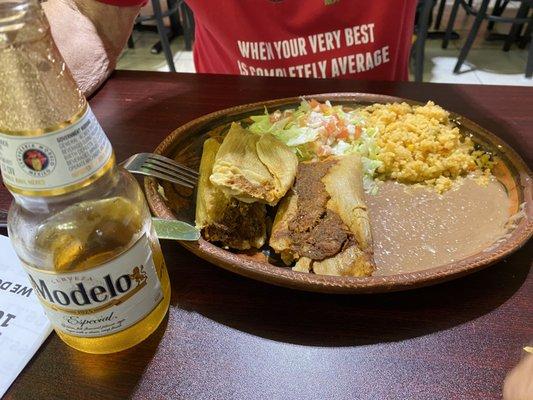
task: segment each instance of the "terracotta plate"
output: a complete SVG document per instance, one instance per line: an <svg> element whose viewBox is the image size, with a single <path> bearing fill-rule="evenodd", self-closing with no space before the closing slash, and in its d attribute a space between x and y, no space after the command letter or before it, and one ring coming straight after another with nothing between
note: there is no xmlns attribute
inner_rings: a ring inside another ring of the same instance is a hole
<svg viewBox="0 0 533 400"><path fill-rule="evenodd" d="M502 259L526 243L533 233L533 182L530 171L522 159L502 140L464 117L452 114L464 133L471 134L476 142L489 149L503 161L495 173L508 192L510 213L517 212L520 206L524 207L524 215L507 238L489 249L455 262L427 269L422 265L419 271L392 275L363 278L325 276L295 272L290 269L270 264L263 254L236 254L201 239L197 242L180 242L185 248L209 262L238 274L269 283L302 290L337 293L372 293L404 290L429 285L459 277L481 269ZM265 107L271 110L296 107L301 99L296 97L234 107L201 117L180 127L170 134L154 151L194 168L198 168L204 140L210 136L223 135L232 121L245 119L251 115L263 113ZM145 189L150 207L156 216L169 219L178 218L192 222L194 217L194 192L148 177L145 181ZM307 96L322 101L329 100L336 104L351 106L403 101L413 104L421 104L405 99L380 95L352 93L336 93ZM165 197L161 196L159 186L164 188Z"/></svg>

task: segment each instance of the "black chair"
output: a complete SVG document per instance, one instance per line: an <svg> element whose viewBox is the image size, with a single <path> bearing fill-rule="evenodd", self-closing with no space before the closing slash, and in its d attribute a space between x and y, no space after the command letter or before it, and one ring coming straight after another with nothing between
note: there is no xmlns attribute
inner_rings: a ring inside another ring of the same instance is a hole
<svg viewBox="0 0 533 400"><path fill-rule="evenodd" d="M170 1L168 11L162 12L161 5L159 0L151 0L151 2L154 14L149 16L138 16L134 24L142 24L142 22L153 20L156 23L157 31L159 35L161 48L164 53L170 72L176 72L175 65L173 59L173 54L170 45L168 33L164 23L163 18L174 16L178 13L178 5L174 0L173 4ZM129 42L127 46L131 46Z"/></svg>
<svg viewBox="0 0 533 400"><path fill-rule="evenodd" d="M170 72L176 72L172 51L170 47L170 40L181 32L184 34L185 48L189 52L192 48L192 44L194 37L194 18L191 10L186 4L184 0L167 0L168 10L162 13L161 5L159 0L150 0L155 14L148 16L138 16L135 22L135 27L142 27L142 22L153 20L156 22L156 26L160 41L153 46L151 52L156 54L163 50ZM166 28L163 18L169 18L171 27L170 30ZM128 41L128 48L134 48L134 44L131 34Z"/></svg>
<svg viewBox="0 0 533 400"><path fill-rule="evenodd" d="M504 51L509 51L513 43L517 41L523 28L524 23L514 22L508 35L505 41L503 48ZM516 17L517 20L521 20L528 19L529 10L533 5L533 1L522 1L518 10ZM524 36L524 40L531 36L531 23L532 19L529 19L526 31Z"/></svg>
<svg viewBox="0 0 533 400"><path fill-rule="evenodd" d="M510 0L496 0L493 9L492 15L497 16L501 16L504 11L509 3L510 3ZM492 31L494 27L495 23L495 21L489 21L487 30Z"/></svg>
<svg viewBox="0 0 533 400"><path fill-rule="evenodd" d="M423 0L420 5L417 21L417 36L413 47L414 63L414 77L416 82L422 82L423 74L425 51L425 44L428 33L428 28L429 26L433 8L437 0Z"/></svg>
<svg viewBox="0 0 533 400"><path fill-rule="evenodd" d="M428 31L432 23L433 10L436 4L436 0L419 0L415 22L416 41L415 42L412 49L412 57L414 60L414 71L415 81L420 82L422 81L423 73L425 50L425 44L427 39L440 39L444 36L444 32L436 31ZM438 12L438 15L442 13L440 9L444 5L444 1L441 1ZM457 38L460 37L456 32L452 32L452 37ZM435 27L441 23L435 24Z"/></svg>
<svg viewBox="0 0 533 400"><path fill-rule="evenodd" d="M527 26L526 30L519 43L518 47L522 49L526 49L524 48L526 47L528 42L532 41L533 35L533 22L530 21Z"/></svg>
<svg viewBox="0 0 533 400"><path fill-rule="evenodd" d="M456 0L453 4L450 17L442 45L443 49L447 48L449 41L453 38L450 30L453 29L455 22L460 6L464 6L463 7L467 15L476 15L476 11L474 9L472 0L467 3L463 1ZM492 16L497 17L502 15L507 6L510 2L510 0L496 0L493 7ZM493 29L496 19L489 20L488 29L490 32ZM491 40L492 37L499 39L507 35L492 34L486 39Z"/></svg>
<svg viewBox="0 0 533 400"><path fill-rule="evenodd" d="M188 5L186 4L184 0L178 2L179 4L181 20L181 24L183 32L185 45L185 50L190 51L192 50L192 44L194 40L194 31L195 27L194 16L192 11Z"/></svg>
<svg viewBox="0 0 533 400"><path fill-rule="evenodd" d="M487 20L490 22L511 23L512 27L503 49L509 49L511 44L515 41L523 25L527 24L531 25L533 18L527 16L530 8L533 4L533 0L520 0L522 3L516 17L503 17L500 15L492 15L487 13L490 0L483 0L477 10L472 7L463 0L455 0L453 5L444 40L443 39L442 48L446 48L450 40L453 27L459 7L462 7L468 15L476 16L474 22L464 45L461 50L456 65L454 69L454 73L459 73L462 65L466 59L483 21ZM526 77L530 78L533 74L533 45L531 45L529 50L526 68ZM528 27L529 34L531 37L531 28Z"/></svg>
<svg viewBox="0 0 533 400"><path fill-rule="evenodd" d="M441 24L444 11L446 2L446 0L441 0L439 6L436 18L435 23L434 29L437 30L439 29ZM473 4L473 0L469 0L468 3L470 7L471 5L471 8ZM498 0L496 1L500 1L502 0Z"/></svg>

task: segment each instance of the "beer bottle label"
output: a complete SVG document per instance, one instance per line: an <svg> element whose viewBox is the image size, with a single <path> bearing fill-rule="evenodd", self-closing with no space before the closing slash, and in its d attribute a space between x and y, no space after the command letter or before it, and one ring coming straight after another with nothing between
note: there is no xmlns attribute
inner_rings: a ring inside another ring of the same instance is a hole
<svg viewBox="0 0 533 400"><path fill-rule="evenodd" d="M144 234L132 248L109 262L95 268L84 271L62 274L41 271L28 266L24 266L36 294L44 308L47 315L55 329L70 335L81 337L94 337L107 336L121 331L135 324L149 314L163 299L162 289L153 260L151 248L147 238Z"/></svg>
<svg viewBox="0 0 533 400"><path fill-rule="evenodd" d="M114 164L112 147L109 141L88 105L85 111L77 121L63 128L37 136L17 136L0 132L0 166L5 186L13 192L30 196L43 196L63 194L84 187L106 172Z"/></svg>

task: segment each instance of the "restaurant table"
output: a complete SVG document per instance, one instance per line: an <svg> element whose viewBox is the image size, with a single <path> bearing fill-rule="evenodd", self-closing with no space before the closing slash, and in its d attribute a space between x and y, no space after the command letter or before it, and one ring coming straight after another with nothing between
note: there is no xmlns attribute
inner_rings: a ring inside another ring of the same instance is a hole
<svg viewBox="0 0 533 400"><path fill-rule="evenodd" d="M439 399L500 399L504 377L526 353L522 349L533 341L533 283L531 242L502 262L463 278L430 287L403 292L374 295L331 295L302 292L269 285L230 273L191 254L175 242L163 242L163 248L172 284L171 306L168 315L155 333L145 341L132 349L112 355L90 355L69 348L53 333L9 389L5 399ZM209 112L244 103L305 94L336 92L365 92L392 95L424 101L431 100L450 110L463 114L504 139L531 165L533 156L533 88L445 84L360 82L345 80L318 80L122 71L117 71L90 100L91 106L113 145L119 161L134 153L151 151L173 130L186 122ZM3 187L0 191L0 208L8 208L9 196Z"/></svg>

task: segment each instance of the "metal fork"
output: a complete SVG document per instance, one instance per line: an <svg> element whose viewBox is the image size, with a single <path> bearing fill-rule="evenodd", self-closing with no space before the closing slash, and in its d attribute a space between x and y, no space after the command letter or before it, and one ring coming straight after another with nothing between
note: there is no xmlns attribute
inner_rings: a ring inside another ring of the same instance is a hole
<svg viewBox="0 0 533 400"><path fill-rule="evenodd" d="M189 188L193 188L197 184L199 175L197 171L182 165L168 158L152 153L139 153L130 157L120 164L133 174L138 174L150 176L176 183ZM0 228L6 228L7 224L7 212L0 209Z"/></svg>
<svg viewBox="0 0 533 400"><path fill-rule="evenodd" d="M171 159L152 153L141 153L131 156L120 164L124 168L134 174L138 174L155 177L161 179L176 183L189 188L193 188L197 184L199 175L197 171L182 165Z"/></svg>

